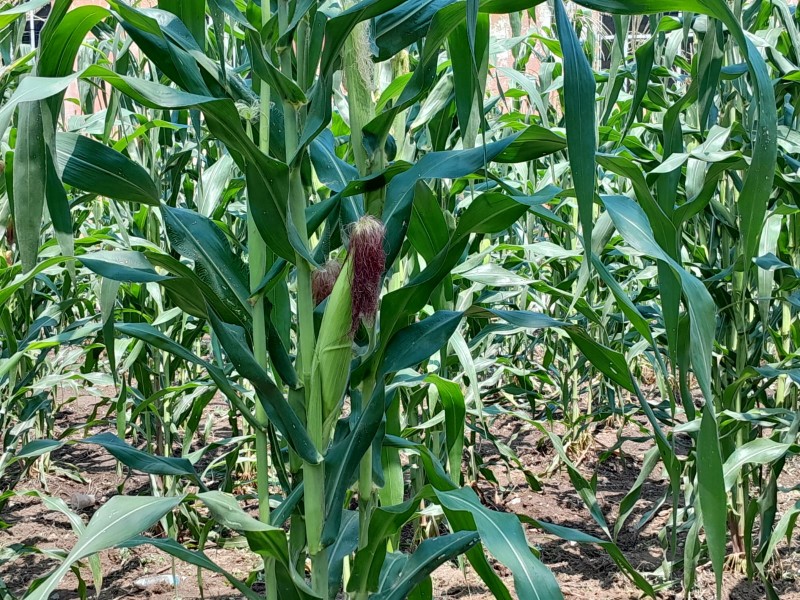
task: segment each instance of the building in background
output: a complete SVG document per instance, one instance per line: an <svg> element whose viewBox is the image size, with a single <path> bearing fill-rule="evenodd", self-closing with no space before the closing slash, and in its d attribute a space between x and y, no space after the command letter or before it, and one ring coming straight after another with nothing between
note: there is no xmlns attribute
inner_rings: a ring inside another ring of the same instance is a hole
<svg viewBox="0 0 800 600"><path fill-rule="evenodd" d="M26 27L23 36L23 43L36 47L38 44L40 34L45 22L51 11L51 5L45 5L34 13L28 13Z"/></svg>

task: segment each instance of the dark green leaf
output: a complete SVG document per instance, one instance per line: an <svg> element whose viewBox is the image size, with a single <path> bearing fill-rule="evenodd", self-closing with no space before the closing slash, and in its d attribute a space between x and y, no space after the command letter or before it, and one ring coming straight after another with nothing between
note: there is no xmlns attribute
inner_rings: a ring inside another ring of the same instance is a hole
<svg viewBox="0 0 800 600"><path fill-rule="evenodd" d="M60 133L56 137L57 157L59 174L65 183L88 192L117 199L154 205L158 205L160 197L158 189L145 169L118 152L90 138L72 133Z"/></svg>
<svg viewBox="0 0 800 600"><path fill-rule="evenodd" d="M79 259L85 266L98 275L117 281L141 283L162 281L170 277L160 275L154 270L153 266L142 253L134 251L97 251L81 255Z"/></svg>

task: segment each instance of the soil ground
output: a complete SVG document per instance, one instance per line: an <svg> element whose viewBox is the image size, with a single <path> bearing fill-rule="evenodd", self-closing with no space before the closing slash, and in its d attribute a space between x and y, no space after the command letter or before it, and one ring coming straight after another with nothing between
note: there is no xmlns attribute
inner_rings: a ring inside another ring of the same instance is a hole
<svg viewBox="0 0 800 600"><path fill-rule="evenodd" d="M520 470L507 471L492 445L484 441L478 447L485 465L492 469L500 485L481 484L476 487L484 502L496 509L514 512L604 537L576 493L564 468L545 476L555 457L551 445L542 442L542 434L515 420L502 419L495 422L491 432L513 448L527 470L539 476L542 491L532 492ZM112 549L101 554L104 577L101 600L127 598L224 600L241 597L222 576L203 571L201 584L195 567L173 560L149 546L128 550ZM0 581L18 598L35 578L44 576L57 565L57 559L42 553L29 553L9 562L4 560L7 549L16 544L35 548L70 550L76 539L65 515L47 510L37 497L21 496L12 498L0 515L6 526L0 533ZM86 518L123 485L125 494L148 493L150 480L145 476L119 477L115 460L100 447L80 444L63 447L52 455L50 474L31 473L14 488L18 491L39 490L69 503L78 494L92 494L97 504L81 511ZM553 571L566 598L632 600L642 595L621 572L603 549L592 545L575 545L527 526L528 541L540 551L543 562ZM576 456L581 473L588 479L597 471L597 499L612 528L619 503L637 478L643 458L651 444L633 423L620 430L608 425L591 432L586 447ZM642 497L619 537L618 544L632 565L642 573L652 573L662 562L662 549L657 535L670 513L668 502L655 511L655 517L639 530L633 526L660 501L667 484L658 466L644 486ZM435 599L488 600L492 598L474 573L461 570L456 563L445 564L433 575ZM781 546L775 585L782 600L800 600L800 551L794 543ZM205 552L215 562L243 580L259 563L246 549L218 548L209 543ZM82 396L63 404L56 416L56 432L87 423L99 399L93 396ZM766 598L762 585L733 573L725 574L724 599L745 600ZM714 597L714 577L708 565L698 569L697 584L690 598L708 600ZM142 589L136 585L139 578L175 572L181 580L176 590L171 587ZM71 572L51 598L61 600L78 599L78 579ZM780 486L785 490L797 488L800 481L800 462L787 463ZM800 491L782 492L780 511L800 500ZM682 600L687 596L681 589L662 590L658 598ZM113 424L87 427L86 435L113 430ZM513 591L512 574L498 565L497 569ZM90 570L84 568L82 572L92 595ZM609 453L621 437L629 438L619 450ZM214 401L208 410L224 411L224 404Z"/></svg>

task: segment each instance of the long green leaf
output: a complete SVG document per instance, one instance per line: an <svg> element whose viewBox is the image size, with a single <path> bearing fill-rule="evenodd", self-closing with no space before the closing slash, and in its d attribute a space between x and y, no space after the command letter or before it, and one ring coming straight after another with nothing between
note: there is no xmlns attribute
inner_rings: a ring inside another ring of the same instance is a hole
<svg viewBox="0 0 800 600"><path fill-rule="evenodd" d="M222 231L209 219L189 210L162 206L167 235L174 250L183 256L194 261L195 271L200 279L206 283L220 300L244 322L249 321L249 287L247 281L247 269L239 257L233 253L229 242Z"/></svg>
<svg viewBox="0 0 800 600"><path fill-rule="evenodd" d="M72 133L59 133L56 139L58 172L64 183L88 192L117 199L153 205L159 205L160 194L157 187L145 169L122 154L90 138Z"/></svg>
<svg viewBox="0 0 800 600"><path fill-rule="evenodd" d="M777 442L767 438L753 440L739 447L728 457L723 466L724 479L726 489L730 490L734 485L742 467L748 464L762 465L769 464L782 458L787 455L792 447L791 444Z"/></svg>
<svg viewBox="0 0 800 600"><path fill-rule="evenodd" d="M467 513L471 516L482 543L493 556L510 569L514 577L515 588L518 597L539 600L562 599L563 596L553 575L531 552L519 521L514 515L490 511L483 506L471 488L461 488L451 491L436 490L436 496L443 506L446 515L449 511Z"/></svg>
<svg viewBox="0 0 800 600"><path fill-rule="evenodd" d="M170 278L167 276L159 275L147 259L144 254L134 251L106 251L102 250L81 255L78 260L93 272L103 277L116 281L142 283L163 281Z"/></svg>
<svg viewBox="0 0 800 600"><path fill-rule="evenodd" d="M574 188L577 196L584 248L588 255L592 246L593 210L596 178L595 155L597 146L596 139L596 93L594 77L590 66L567 15L562 0L555 0L555 15L558 34L564 56L564 92L565 114L568 150Z"/></svg>
<svg viewBox="0 0 800 600"><path fill-rule="evenodd" d="M26 596L26 600L46 600L75 562L108 548L116 546L147 530L173 509L182 501L182 497L156 497L114 496L96 512L69 554L59 567Z"/></svg>
<svg viewBox="0 0 800 600"><path fill-rule="evenodd" d="M724 480L718 429L713 410L707 406L703 412L697 446L697 476L698 494L703 517L703 524L706 534L709 555L716 574L721 574L724 567L726 548L727 516L727 495Z"/></svg>
<svg viewBox="0 0 800 600"><path fill-rule="evenodd" d="M213 329L229 358L240 374L251 382L256 389L259 398L270 420L304 461L314 464L319 463L322 459L304 426L295 412L274 382L256 360L251 350L247 347L244 331L239 327L225 323L211 310L209 314Z"/></svg>
<svg viewBox="0 0 800 600"><path fill-rule="evenodd" d="M83 443L95 444L104 448L118 460L130 468L139 471L150 474L173 476L188 476L195 481L202 484L191 463L184 458L158 456L134 448L115 435L107 432L83 439Z"/></svg>
<svg viewBox="0 0 800 600"><path fill-rule="evenodd" d="M45 198L46 172L45 159L47 151L44 138L42 106L40 102L26 102L20 106L16 148L14 154L13 184L14 190L14 220L22 266L27 272L35 267L39 249Z"/></svg>
<svg viewBox="0 0 800 600"><path fill-rule="evenodd" d="M381 587L378 592L369 597L375 600L403 600L408 597L412 590L437 568L446 561L467 551L479 541L477 532L461 531L452 534L423 541L409 557L396 577L383 579Z"/></svg>
<svg viewBox="0 0 800 600"><path fill-rule="evenodd" d="M150 545L180 560L211 572L221 574L245 597L249 600L261 600L261 596L233 575L212 561L204 552L197 550L190 550L171 538L134 537L117 546L125 548L133 548L145 545Z"/></svg>

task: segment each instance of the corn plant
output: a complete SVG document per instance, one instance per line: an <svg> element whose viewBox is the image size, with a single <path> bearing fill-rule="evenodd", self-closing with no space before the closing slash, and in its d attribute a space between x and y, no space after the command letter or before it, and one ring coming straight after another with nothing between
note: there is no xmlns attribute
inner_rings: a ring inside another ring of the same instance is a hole
<svg viewBox="0 0 800 600"><path fill-rule="evenodd" d="M535 127L499 141L475 150L453 151L445 157L433 156L381 176L392 117L429 88L439 45L428 50L415 92L376 118L374 109L358 116L353 97L361 90L373 104L370 73L357 58L358 72L346 69L351 127L362 118L365 131L373 120L371 136L349 146L353 154L377 154L377 158L357 159L365 183L330 180L325 197L309 207L309 198L319 197L306 171L310 162L333 160L331 167L352 169L336 156L322 132L331 117L333 78L342 49L364 54L363 43L347 39L364 33L358 23L392 9L397 4L368 2L331 15L282 3L274 15L254 4L247 17L232 5L215 6L211 13L215 35L205 53L205 10L183 4L152 11L111 2L110 9L70 8L58 2L45 30L34 74L26 80L40 99L21 102L18 135L56 124L41 114L48 104L57 105L73 63L56 56L54 73L46 70L48 51L70 55L78 47L51 41L51 36L74 35L77 20L85 30L112 19L176 88L127 74L117 46L111 46L117 70L96 64L76 75L83 80L101 80L140 105L159 110L189 109L192 119L201 118L215 142L224 146L245 179L247 254L233 251L222 229L200 211L161 202L160 187L142 167L89 137L41 136L44 151L25 158L24 147L15 147L15 172L39 160L56 162L52 146L73 145L59 174L54 165L53 187L62 186L72 168L89 170L75 186L118 199L160 206L162 220L149 222L146 237L158 243L163 235L175 253L194 264L193 270L168 255L130 249L93 251L79 256L80 264L108 280L133 284L159 283L178 307L210 326L220 357L230 361L230 367L210 364L148 323L117 323L117 331L203 368L254 431L261 522L227 517L234 498L203 490L197 496L222 524L248 534L252 548L263 555L268 598L285 592L326 598L341 586L342 559L356 550L347 587L354 597L410 593L443 560L465 552L481 566L488 563L476 545L480 530L501 555L514 547L523 577L516 582L520 589L548 588L558 593L552 578L527 549L518 524L514 541L498 538L493 519L452 518L452 534L423 542L405 566L392 560L395 580L383 580L384 593L378 588L386 541L426 502L446 503L455 516L477 505L445 476L403 504L378 506L375 495L372 452L391 394L386 388L390 375L424 361L447 341L464 317L462 311L440 310L417 323L410 322L463 251L470 234L498 231L526 209L510 196L479 196L468 214L467 225L450 233L433 277L423 273L423 285L395 289L395 309L376 314L385 276L403 250L412 203L425 178L481 176L491 160L514 161L522 151L533 159L563 146L561 138ZM339 548L345 499L356 478L359 500L358 547ZM196 476L187 461L161 457L159 466L145 466L142 453L128 448L126 465L161 476ZM24 264L36 262L39 235L31 230L42 214L24 207L16 218ZM270 515L270 453L288 488L279 518ZM227 62L225 43L238 43L237 58L246 57L253 84L248 86ZM229 380L231 368L252 385L255 393L247 404ZM152 398L170 379L152 386L153 376L136 369L137 387ZM311 564L311 588L297 576L295 558L307 553ZM156 454L170 446L170 426L161 417ZM32 594L45 595L59 579L61 568ZM110 327L103 328L112 366L114 346ZM109 439L91 439L118 456L122 454ZM480 567L494 588L505 589L495 574ZM120 178L139 189L110 191ZM292 519L288 544L277 524ZM386 531L385 511L401 514ZM118 165L110 177L96 178L111 163ZM446 36L461 20L447 22L440 35ZM385 179L381 186L369 183L376 173ZM278 283L291 270L290 287ZM346 396L350 415L340 419ZM288 330L278 318L290 314ZM323 316L316 327L315 303ZM274 112L281 127L271 127ZM325 167L314 165L321 179ZM309 236L321 238L315 248ZM69 248L69 235L59 241ZM336 249L345 241L346 254Z"/></svg>

